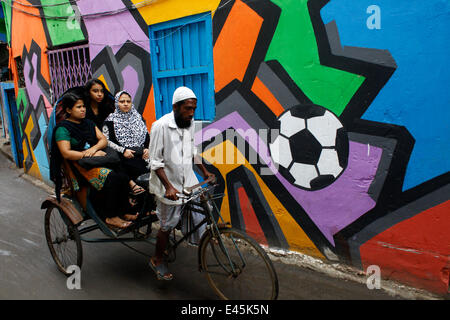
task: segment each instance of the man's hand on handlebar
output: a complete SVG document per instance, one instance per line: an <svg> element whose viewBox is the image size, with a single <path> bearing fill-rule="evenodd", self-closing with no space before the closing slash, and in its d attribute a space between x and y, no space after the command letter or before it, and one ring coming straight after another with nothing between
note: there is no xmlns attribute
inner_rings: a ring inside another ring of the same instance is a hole
<svg viewBox="0 0 450 320"><path fill-rule="evenodd" d="M178 198L177 194L181 193L178 190L171 186L171 187L168 188L165 193L165 198L175 201L179 199Z"/></svg>
<svg viewBox="0 0 450 320"><path fill-rule="evenodd" d="M205 180L207 180L212 183L215 183L216 181L216 179L215 174L211 173L208 171L206 172L205 173Z"/></svg>
<svg viewBox="0 0 450 320"><path fill-rule="evenodd" d="M185 188L182 193L176 189L171 185L167 187L164 197L170 200L175 201L179 199L180 198L185 198L190 196L192 192L193 189L199 187L204 184L207 183L215 184L216 180L215 176L214 174L207 171L205 172L204 173L205 181L189 188Z"/></svg>

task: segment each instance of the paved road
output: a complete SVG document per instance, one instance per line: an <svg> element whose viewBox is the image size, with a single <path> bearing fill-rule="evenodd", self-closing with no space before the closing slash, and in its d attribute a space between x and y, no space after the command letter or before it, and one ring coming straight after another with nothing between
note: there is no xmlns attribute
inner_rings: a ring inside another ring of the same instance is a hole
<svg viewBox="0 0 450 320"><path fill-rule="evenodd" d="M215 299L214 293L209 287L203 274L196 270L196 251L189 246L177 250L177 261L170 266L176 278L170 282L157 281L147 265L147 257L130 250L120 244L83 244L84 259L81 277L81 290L69 290L66 286L66 278L57 269L51 257L45 241L44 230L44 211L40 209L40 205L47 195L43 189L35 186L21 176L21 171L17 169L0 152L0 299L123 299L206 300ZM280 280L280 291L279 298L287 300L310 299L318 300L327 299L339 300L344 299L398 299L381 290L368 290L364 284L341 280L311 270L276 262L275 266ZM139 247L149 253L153 252L153 246Z"/></svg>

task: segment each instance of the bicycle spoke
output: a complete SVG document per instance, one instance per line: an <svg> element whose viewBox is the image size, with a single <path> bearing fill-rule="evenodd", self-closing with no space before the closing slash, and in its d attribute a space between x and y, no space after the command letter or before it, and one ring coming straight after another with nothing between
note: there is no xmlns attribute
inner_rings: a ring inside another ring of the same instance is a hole
<svg viewBox="0 0 450 320"><path fill-rule="evenodd" d="M66 222L62 217L57 207L52 207L47 209L45 220L45 226L47 242L52 256L60 271L67 275L67 268L71 265L77 265L81 266L82 255L81 248L81 242L77 230L70 221Z"/></svg>
<svg viewBox="0 0 450 320"><path fill-rule="evenodd" d="M207 273L212 274L221 275L225 277L229 277L230 275L230 273L220 272L211 271L208 266L208 270L210 271L206 271Z"/></svg>
<svg viewBox="0 0 450 320"><path fill-rule="evenodd" d="M278 291L278 282L274 271L269 259L261 247L242 233L232 229L224 229L220 231L221 235L220 239L209 240L209 243L202 246L202 266L211 285L221 298L226 299L272 299L276 298Z"/></svg>

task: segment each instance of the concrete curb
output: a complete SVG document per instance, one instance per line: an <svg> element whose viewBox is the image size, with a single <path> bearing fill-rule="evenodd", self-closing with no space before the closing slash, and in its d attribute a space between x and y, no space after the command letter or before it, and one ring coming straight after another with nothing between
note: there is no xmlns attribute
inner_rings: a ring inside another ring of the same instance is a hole
<svg viewBox="0 0 450 320"><path fill-rule="evenodd" d="M44 182L23 172L22 169L16 168L17 171L20 172L19 176L36 186L42 189L48 193L49 195L54 194L54 188L51 186L50 186Z"/></svg>
<svg viewBox="0 0 450 320"><path fill-rule="evenodd" d="M0 152L12 162L14 163L15 161L10 151L10 146L8 147L6 146L8 145L4 144L10 141L3 138L0 138Z"/></svg>
<svg viewBox="0 0 450 320"><path fill-rule="evenodd" d="M328 262L297 252L265 248L268 254L273 261L279 261L283 263L297 266L305 268L336 278L355 282L367 285L367 281L368 275L362 270L358 269L346 264ZM409 300L446 300L446 298L427 291L402 284L392 280L381 279L380 284L380 289L392 296L397 296Z"/></svg>

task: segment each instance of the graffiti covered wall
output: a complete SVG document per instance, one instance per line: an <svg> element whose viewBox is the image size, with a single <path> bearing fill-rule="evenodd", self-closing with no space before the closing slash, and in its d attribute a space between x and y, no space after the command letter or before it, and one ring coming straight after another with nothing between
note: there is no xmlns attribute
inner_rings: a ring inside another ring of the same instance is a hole
<svg viewBox="0 0 450 320"><path fill-rule="evenodd" d="M450 6L446 1L434 0L429 2L409 1L410 11L402 4L379 0L375 11L370 1L311 0L255 1L233 0L212 1L200 0L188 6L181 0L162 1L110 0L106 8L103 2L80 0L72 5L65 1L22 0L21 4L3 1L12 58L21 56L26 87L19 88L16 81L17 105L23 137L24 165L26 172L48 181L48 153L45 134L51 109L50 74L45 50L49 47L77 41L88 41L93 76L104 81L111 93L125 88L132 93L135 105L150 125L156 119L148 31L149 25L211 11L212 22L216 119L200 126L195 138L209 167L218 177L225 196L219 203L222 213L234 226L246 231L261 243L272 247L301 252L325 260L345 262L365 270L369 265L379 265L384 276L442 293L448 290L450 261L449 214L450 163L444 150L449 150L449 111L448 75L441 71L450 45L444 31L449 25ZM54 16L71 18L70 24Z"/></svg>

